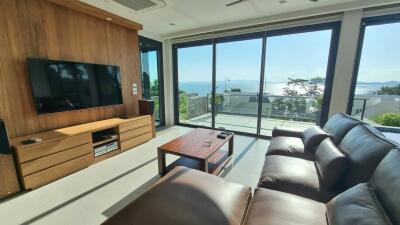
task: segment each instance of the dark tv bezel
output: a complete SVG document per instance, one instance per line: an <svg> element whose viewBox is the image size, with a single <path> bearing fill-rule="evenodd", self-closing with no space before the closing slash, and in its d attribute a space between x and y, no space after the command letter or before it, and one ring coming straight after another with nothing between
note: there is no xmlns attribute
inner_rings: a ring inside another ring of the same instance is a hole
<svg viewBox="0 0 400 225"><path fill-rule="evenodd" d="M31 94L35 106L34 107L38 115L45 115L77 111L95 109L103 108L108 107L122 106L124 103L123 95L122 80L121 70L119 65L111 64L107 64L93 63L80 61L80 62L76 61L64 60L53 59L41 58L31 57L27 57L27 73L30 85L31 90ZM120 89L121 103L119 104L113 104L102 106L89 107L85 108L77 109L62 110L53 112L41 112L38 108L38 103L34 93L33 86L32 77L30 71L30 67L29 65L31 60L41 60L59 62L73 63L82 64L101 65L102 66L114 66L118 68L119 70L120 78L121 82Z"/></svg>

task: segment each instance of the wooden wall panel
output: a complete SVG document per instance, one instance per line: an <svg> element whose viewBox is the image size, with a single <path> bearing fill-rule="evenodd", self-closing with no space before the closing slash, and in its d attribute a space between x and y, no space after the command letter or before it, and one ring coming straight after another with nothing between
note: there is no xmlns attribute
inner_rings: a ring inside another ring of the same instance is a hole
<svg viewBox="0 0 400 225"><path fill-rule="evenodd" d="M63 7L45 0L14 0L10 1L0 1L0 42L1 48L0 55L1 59L0 66L0 118L5 119L10 137L14 137L98 120L121 116L125 114L138 114L138 108L137 101L140 96L139 48L137 31L126 28L104 20ZM42 115L37 114L34 105L27 69L26 57L34 57L94 63L119 65L121 70L123 95L123 105L111 106ZM139 87L139 96L133 96L131 92L133 83L137 83Z"/></svg>

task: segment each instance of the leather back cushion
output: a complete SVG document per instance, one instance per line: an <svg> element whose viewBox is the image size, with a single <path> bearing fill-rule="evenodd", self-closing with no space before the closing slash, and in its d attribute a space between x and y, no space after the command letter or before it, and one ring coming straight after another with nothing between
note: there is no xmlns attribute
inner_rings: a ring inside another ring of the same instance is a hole
<svg viewBox="0 0 400 225"><path fill-rule="evenodd" d="M365 225L370 224L377 225L381 225L392 224L387 220L386 216L375 199L367 183L363 183L358 185L343 192L327 203L327 216L329 225Z"/></svg>
<svg viewBox="0 0 400 225"><path fill-rule="evenodd" d="M322 140L330 136L328 134L318 126L314 126L312 127L311 127L302 132L301 137L303 141L304 145L304 150L307 151L314 151L317 146L319 145Z"/></svg>
<svg viewBox="0 0 400 225"><path fill-rule="evenodd" d="M400 193L399 195L400 187L400 149L393 149L382 161L377 168L374 173L370 181L370 185L377 199L384 210L392 222L392 224L400 224Z"/></svg>
<svg viewBox="0 0 400 225"><path fill-rule="evenodd" d="M330 138L328 138L321 142L321 143L318 147L315 154L315 163L319 173L321 179L325 187L329 188L333 188L337 185L347 168L348 162L346 156L341 152L337 148L332 142Z"/></svg>
<svg viewBox="0 0 400 225"><path fill-rule="evenodd" d="M358 120L347 115L343 113L337 113L329 119L323 128L324 132L325 131L332 136L332 139L336 146L337 145L341 142L343 138L351 129L360 124L362 122Z"/></svg>
<svg viewBox="0 0 400 225"><path fill-rule="evenodd" d="M343 184L346 189L355 185L359 183L366 182L370 179L374 170L375 170L379 163L385 156L390 150L394 148L394 145L382 137L375 134L369 130L366 126L362 125L358 125L347 133L338 147L345 154L349 161L348 171L343 178Z"/></svg>

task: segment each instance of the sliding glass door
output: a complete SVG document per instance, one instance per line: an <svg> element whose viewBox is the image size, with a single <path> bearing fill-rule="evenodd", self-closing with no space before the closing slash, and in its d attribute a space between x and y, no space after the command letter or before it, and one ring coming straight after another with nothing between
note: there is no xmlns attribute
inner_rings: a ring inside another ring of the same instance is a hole
<svg viewBox="0 0 400 225"><path fill-rule="evenodd" d="M258 96L260 85L260 76L262 45L262 37L258 38L254 38L241 40L235 40L223 41L216 44L216 74L215 115L215 126L216 128L255 134L257 133L258 103Z"/></svg>
<svg viewBox="0 0 400 225"><path fill-rule="evenodd" d="M333 33L333 29L326 29L322 30L318 28L314 31L287 31L272 33L267 37L266 57L264 78L261 127L260 131L261 135L270 136L272 129L276 126L307 128L321 122L321 115L328 112L323 110L324 97L324 93L330 92L330 86L327 80L328 73L329 58L331 50L331 42Z"/></svg>
<svg viewBox="0 0 400 225"><path fill-rule="evenodd" d="M209 43L196 44L194 45L189 44L177 47L174 49L175 53L175 74L176 81L175 86L175 103L177 107L176 112L177 114L176 119L178 119L180 123L185 124L208 127L212 127L212 113L211 109L212 91L212 75L213 45Z"/></svg>
<svg viewBox="0 0 400 225"><path fill-rule="evenodd" d="M399 43L400 37L400 14L394 15L364 19L361 33L358 60L358 66L356 70L353 85L353 92L350 98L348 112L369 124L380 127L384 130L389 130L392 132L400 132L400 47Z"/></svg>
<svg viewBox="0 0 400 225"><path fill-rule="evenodd" d="M139 37L140 47L141 66L142 78L142 93L143 99L150 99L154 101L155 105L154 112L155 121L157 127L163 126L165 125L164 116L163 86L162 65L162 43L157 41L142 37Z"/></svg>
<svg viewBox="0 0 400 225"><path fill-rule="evenodd" d="M306 128L316 124L323 124L328 115L331 87L333 77L340 23L330 23L317 25L213 39L199 42L183 43L174 45L175 104L177 124L211 127L216 129L227 130L254 135L271 136L272 129L276 126L299 127Z"/></svg>

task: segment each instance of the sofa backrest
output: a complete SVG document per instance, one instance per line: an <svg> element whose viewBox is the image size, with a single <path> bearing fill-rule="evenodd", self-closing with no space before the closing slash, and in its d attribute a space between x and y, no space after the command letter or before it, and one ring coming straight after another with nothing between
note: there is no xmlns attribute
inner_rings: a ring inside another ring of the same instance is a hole
<svg viewBox="0 0 400 225"><path fill-rule="evenodd" d="M325 125L324 124L323 130L330 134L333 142L337 146L342 140L345 135L353 128L358 125L362 123L362 122L350 116L343 113L337 113L329 119Z"/></svg>
<svg viewBox="0 0 400 225"><path fill-rule="evenodd" d="M373 172L381 161L387 154L390 150L397 147L394 143L385 138L381 133L371 126L360 124L349 131L342 140L338 147L346 156L348 159L348 170L342 179L342 185L345 190L359 183L366 182L371 178Z"/></svg>
<svg viewBox="0 0 400 225"><path fill-rule="evenodd" d="M374 224L379 225L400 224L400 196L397 191L400 190L400 149L393 149L381 162L375 171L372 177L368 183L362 183L343 192L326 204L328 224L333 225L346 225L351 224L355 225L362 224Z"/></svg>

